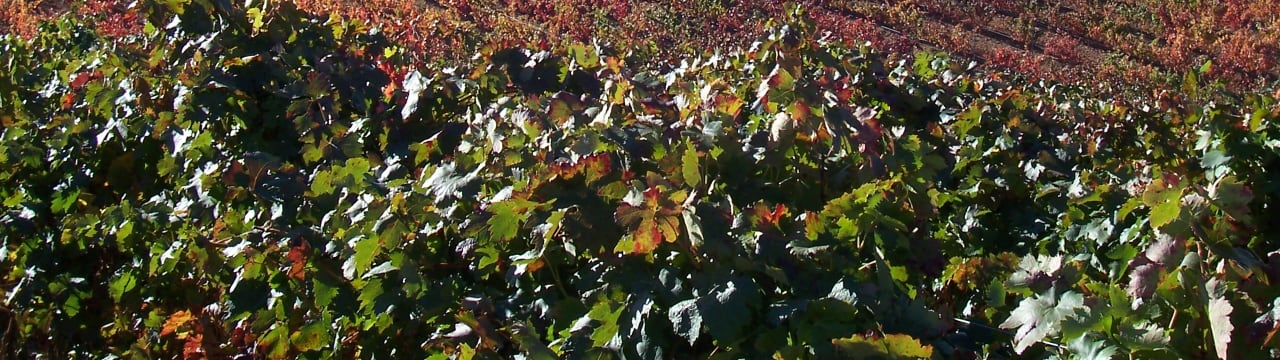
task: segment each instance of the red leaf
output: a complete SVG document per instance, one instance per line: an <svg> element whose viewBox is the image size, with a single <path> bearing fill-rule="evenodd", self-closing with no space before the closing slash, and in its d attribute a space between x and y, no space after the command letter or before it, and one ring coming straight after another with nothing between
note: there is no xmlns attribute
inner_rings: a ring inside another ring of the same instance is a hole
<svg viewBox="0 0 1280 360"><path fill-rule="evenodd" d="M78 89L84 86L87 82L91 80L92 76L86 73L79 73L81 74L76 74L69 85L72 89Z"/></svg>
<svg viewBox="0 0 1280 360"><path fill-rule="evenodd" d="M307 262L307 256L306 254L308 245L304 242L299 246L295 246L290 249L287 255L287 257L292 264L287 273L290 278L301 281L305 280L306 276L305 270Z"/></svg>
<svg viewBox="0 0 1280 360"><path fill-rule="evenodd" d="M771 209L762 202L757 204L753 209L757 227L763 227L767 226L772 227L777 227L787 211L785 204L777 204Z"/></svg>
<svg viewBox="0 0 1280 360"><path fill-rule="evenodd" d="M186 338L183 349L183 359L206 359L207 357L202 345L203 337L200 333L196 333L191 336Z"/></svg>

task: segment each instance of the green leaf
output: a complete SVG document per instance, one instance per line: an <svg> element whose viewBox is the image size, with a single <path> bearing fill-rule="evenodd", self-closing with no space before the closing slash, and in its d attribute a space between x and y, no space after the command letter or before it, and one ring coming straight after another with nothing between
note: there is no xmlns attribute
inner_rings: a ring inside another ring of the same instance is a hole
<svg viewBox="0 0 1280 360"><path fill-rule="evenodd" d="M349 262L350 266L344 265L344 272L348 279L353 279L355 275L365 273L371 266L375 256L381 252L381 245L377 238L371 237L363 237L357 241L354 249L355 253Z"/></svg>
<svg viewBox="0 0 1280 360"><path fill-rule="evenodd" d="M674 327L676 334L687 341L692 346L702 334L702 317L698 310L696 301L693 299L688 299L675 304L668 311L668 316Z"/></svg>
<svg viewBox="0 0 1280 360"><path fill-rule="evenodd" d="M332 173L329 171L318 171L315 175L311 183L311 187L310 188L314 195L320 196L330 194L336 189L333 183Z"/></svg>
<svg viewBox="0 0 1280 360"><path fill-rule="evenodd" d="M401 111L401 117L406 120L410 118L417 110L421 101L424 97L429 96L428 92L431 79L425 76L415 69L409 73L404 80L403 87L408 95Z"/></svg>
<svg viewBox="0 0 1280 360"><path fill-rule="evenodd" d="M857 359L927 359L933 356L933 346L924 345L918 340L908 335L900 334L887 334L882 338L872 339L860 336L832 340L832 344L842 357Z"/></svg>
<svg viewBox="0 0 1280 360"><path fill-rule="evenodd" d="M1029 347L1043 340L1046 336L1056 334L1060 331L1062 322L1073 316L1076 310L1083 307L1083 295L1073 291L1069 291L1056 298L1051 294L1039 294L1022 300L1019 305L999 327L1005 329L1017 329L1014 339L1015 343L1015 352L1021 354Z"/></svg>
<svg viewBox="0 0 1280 360"><path fill-rule="evenodd" d="M692 188L698 188L701 183L701 176L699 168L699 158L695 147L689 143L682 157L682 177L687 185Z"/></svg>
<svg viewBox="0 0 1280 360"><path fill-rule="evenodd" d="M1209 197L1212 203L1234 219L1248 223L1252 221L1250 210L1250 204L1255 197L1249 187L1239 181L1233 176L1225 176L1217 180L1209 189Z"/></svg>
<svg viewBox="0 0 1280 360"><path fill-rule="evenodd" d="M555 360L558 358L555 353L551 351L536 332L536 329L532 327L525 321L515 323L511 328L512 337L517 343L524 354L526 359L535 360Z"/></svg>
<svg viewBox="0 0 1280 360"><path fill-rule="evenodd" d="M277 324L274 328L267 332L263 337L261 342L269 346L268 356L272 358L284 358L289 349L289 339L290 335L288 326Z"/></svg>
<svg viewBox="0 0 1280 360"><path fill-rule="evenodd" d="M133 222L127 221L121 225L119 229L116 233L116 237L117 241L122 243L129 238L133 231Z"/></svg>
<svg viewBox="0 0 1280 360"><path fill-rule="evenodd" d="M137 287L138 283L137 279L131 271L124 271L112 281L109 287L109 293L112 298L113 299L118 302L122 300L125 294Z"/></svg>
<svg viewBox="0 0 1280 360"><path fill-rule="evenodd" d="M743 333L751 322L752 304L758 302L759 295L753 283L741 280L735 280L719 285L707 295L697 300L698 313L703 316L703 322L711 336L719 343L724 344L730 343L738 339Z"/></svg>
<svg viewBox="0 0 1280 360"><path fill-rule="evenodd" d="M337 284L333 284L324 277L311 277L313 280L313 292L315 300L317 306L324 307L328 307L338 295L340 288Z"/></svg>
<svg viewBox="0 0 1280 360"><path fill-rule="evenodd" d="M1118 339L1126 346L1133 349L1142 350L1151 350L1163 348L1169 345L1171 339L1166 332L1157 325L1148 321L1143 321L1135 324L1131 324L1127 322L1121 322L1118 327L1117 332Z"/></svg>
<svg viewBox="0 0 1280 360"><path fill-rule="evenodd" d="M1106 341L1099 339L1095 340L1090 336L1080 336L1067 343L1067 347L1071 352L1074 358L1089 360L1108 360L1113 358L1118 350L1115 346L1109 345Z"/></svg>
<svg viewBox="0 0 1280 360"><path fill-rule="evenodd" d="M1162 179L1157 179L1152 181L1147 187L1142 197L1144 204L1148 206L1151 210L1150 215L1150 224L1152 228L1158 229L1167 225L1177 218L1181 212L1181 205L1180 201L1182 193L1182 188L1170 186Z"/></svg>
<svg viewBox="0 0 1280 360"><path fill-rule="evenodd" d="M698 248L702 246L704 242L704 238L701 224L702 222L700 217L696 214L696 210L694 207L690 207L683 210L681 214L685 225L686 232L691 244L694 248Z"/></svg>
<svg viewBox="0 0 1280 360"><path fill-rule="evenodd" d="M432 173L433 174L422 181L422 187L434 196L437 202L449 198L460 198L464 196L463 189L478 179L478 176L482 168L477 168L473 172L466 174L459 173L454 162L439 165Z"/></svg>
<svg viewBox="0 0 1280 360"><path fill-rule="evenodd" d="M604 347L618 335L620 328L618 324L619 318L624 310L623 306L614 306L611 302L607 301L598 301L592 308L587 316L591 320L598 322L590 336L595 347Z"/></svg>
<svg viewBox="0 0 1280 360"><path fill-rule="evenodd" d="M327 324L317 322L308 325L295 332L290 336L289 343L295 348L303 352L320 350L328 344L330 337L329 331L333 329Z"/></svg>
<svg viewBox="0 0 1280 360"><path fill-rule="evenodd" d="M528 217L531 209L535 203L522 199L511 199L490 205L489 210L493 215L486 223L486 232L490 241L506 242L516 237L523 223Z"/></svg>

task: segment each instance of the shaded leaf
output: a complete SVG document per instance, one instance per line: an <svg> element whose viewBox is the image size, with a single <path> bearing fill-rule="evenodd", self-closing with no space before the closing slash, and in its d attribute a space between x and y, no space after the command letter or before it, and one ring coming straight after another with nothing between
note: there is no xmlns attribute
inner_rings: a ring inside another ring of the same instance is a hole
<svg viewBox="0 0 1280 360"><path fill-rule="evenodd" d="M1253 194L1249 187L1239 181L1233 176L1225 176L1217 180L1209 189L1209 197L1212 202L1230 216L1236 220L1243 221L1247 223L1251 221L1249 206L1253 199Z"/></svg>

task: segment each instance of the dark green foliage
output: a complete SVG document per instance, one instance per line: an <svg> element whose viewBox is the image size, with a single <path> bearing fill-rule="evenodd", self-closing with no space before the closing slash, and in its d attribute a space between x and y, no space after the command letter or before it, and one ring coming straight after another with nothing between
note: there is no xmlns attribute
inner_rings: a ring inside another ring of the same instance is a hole
<svg viewBox="0 0 1280 360"><path fill-rule="evenodd" d="M359 24L309 19L288 4L192 1L149 2L147 33L108 43L71 21L53 23L31 42L4 38L0 82L0 228L5 352L142 357L394 358L769 358L1013 356L1256 357L1276 352L1278 243L1275 228L1280 111L1272 98L1216 99L1163 111L1124 101L1085 98L1071 88L1007 82L965 71L938 54L919 54L913 63L885 64L877 53L820 43L798 8L748 51L692 57L668 73L641 72L596 46L575 46L545 54L514 48L480 53L474 63L449 69L407 69L400 49Z"/></svg>

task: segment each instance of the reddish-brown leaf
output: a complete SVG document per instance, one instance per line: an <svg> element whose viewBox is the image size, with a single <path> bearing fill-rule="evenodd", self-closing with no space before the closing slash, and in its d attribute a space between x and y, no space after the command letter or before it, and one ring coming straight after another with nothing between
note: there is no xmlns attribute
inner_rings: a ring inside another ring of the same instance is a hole
<svg viewBox="0 0 1280 360"><path fill-rule="evenodd" d="M305 280L306 276L307 254L307 245L304 241L302 245L291 247L286 257L290 260L291 265L287 273L290 278L301 281Z"/></svg>

